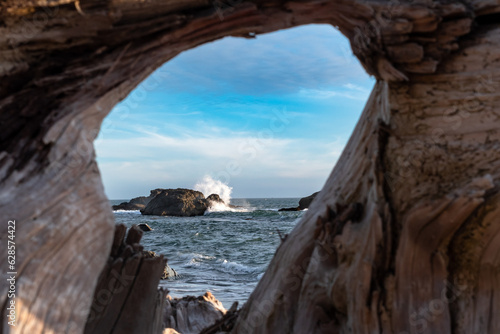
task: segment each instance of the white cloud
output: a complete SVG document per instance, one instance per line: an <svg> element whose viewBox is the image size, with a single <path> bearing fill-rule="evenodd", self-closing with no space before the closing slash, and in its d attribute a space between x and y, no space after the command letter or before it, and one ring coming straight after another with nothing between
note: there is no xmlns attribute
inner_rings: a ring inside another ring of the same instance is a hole
<svg viewBox="0 0 500 334"><path fill-rule="evenodd" d="M230 183L244 179L251 183L259 183L261 179L273 178L277 183L280 179L282 184L293 184L295 179L326 179L343 148L345 142L339 140L326 143L319 143L314 140L273 138L264 138L245 134L224 138L207 136L198 138L190 137L176 138L154 133L149 133L137 138L103 139L96 142L99 165L107 189L112 190L108 195L112 198L126 198L148 193L149 189L160 187L191 187L204 175L208 174ZM273 189L266 189L266 184L262 183L262 193L273 193Z"/></svg>

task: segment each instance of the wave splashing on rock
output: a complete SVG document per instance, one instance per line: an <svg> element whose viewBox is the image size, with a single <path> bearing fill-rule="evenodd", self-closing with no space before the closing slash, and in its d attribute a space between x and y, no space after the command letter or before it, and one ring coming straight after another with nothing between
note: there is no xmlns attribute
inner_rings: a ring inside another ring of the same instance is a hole
<svg viewBox="0 0 500 334"><path fill-rule="evenodd" d="M213 194L217 194L226 204L230 204L232 190L233 188L219 180L214 180L210 175L205 175L200 183L199 181L194 187L194 190L202 192L206 196Z"/></svg>

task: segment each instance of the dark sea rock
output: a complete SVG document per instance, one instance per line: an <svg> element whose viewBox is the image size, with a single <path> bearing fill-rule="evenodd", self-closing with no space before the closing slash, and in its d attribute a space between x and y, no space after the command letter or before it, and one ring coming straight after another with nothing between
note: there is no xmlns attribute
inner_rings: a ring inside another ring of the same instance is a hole
<svg viewBox="0 0 500 334"><path fill-rule="evenodd" d="M311 195L300 199L299 202L299 209L302 210L309 208L310 205L319 192L316 192Z"/></svg>
<svg viewBox="0 0 500 334"><path fill-rule="evenodd" d="M284 208L277 210L280 211L300 211L309 208L310 205L316 196L319 192L316 192L311 195L300 199L299 201L299 205L298 207L288 208Z"/></svg>
<svg viewBox="0 0 500 334"><path fill-rule="evenodd" d="M218 203L225 204L225 203L220 197L218 194L212 194L205 199L208 201Z"/></svg>
<svg viewBox="0 0 500 334"><path fill-rule="evenodd" d="M177 272L166 263L162 274L161 279L167 279L176 278L179 276ZM143 254L144 258L152 258L159 257L159 255L153 251L143 251Z"/></svg>
<svg viewBox="0 0 500 334"><path fill-rule="evenodd" d="M201 192L188 189L183 189L180 188L176 189L162 189L146 206L141 212L144 215L169 216L179 216L183 217L203 215L209 206L209 203Z"/></svg>
<svg viewBox="0 0 500 334"><path fill-rule="evenodd" d="M154 230L147 224L143 223L142 224L138 224L138 227L143 231L150 231Z"/></svg>
<svg viewBox="0 0 500 334"><path fill-rule="evenodd" d="M177 272L167 264L166 265L164 269L163 275L162 275L161 279L171 279L176 278L179 276Z"/></svg>
<svg viewBox="0 0 500 334"><path fill-rule="evenodd" d="M277 211L281 211L279 212L287 211L298 211L302 210L298 207L294 207L292 208L282 208Z"/></svg>
<svg viewBox="0 0 500 334"><path fill-rule="evenodd" d="M120 203L119 205L113 205L112 208L114 210L140 210L144 209L147 205L157 194L161 192L162 189L156 189L150 191L150 195L148 197L144 196L134 198L127 202Z"/></svg>

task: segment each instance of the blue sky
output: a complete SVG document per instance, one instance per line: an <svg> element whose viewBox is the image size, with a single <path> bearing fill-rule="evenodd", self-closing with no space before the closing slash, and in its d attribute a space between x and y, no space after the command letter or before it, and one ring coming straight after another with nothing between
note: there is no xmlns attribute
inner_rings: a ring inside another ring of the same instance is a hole
<svg viewBox="0 0 500 334"><path fill-rule="evenodd" d="M303 197L321 189L336 162L358 119L375 81L367 75L351 51L348 40L332 27L327 25L309 25L258 36L254 39L227 38L184 52L161 67L115 108L105 120L96 143L97 159L109 199L124 199L148 194L151 188L191 188L206 175L226 183L233 188L233 197Z"/></svg>

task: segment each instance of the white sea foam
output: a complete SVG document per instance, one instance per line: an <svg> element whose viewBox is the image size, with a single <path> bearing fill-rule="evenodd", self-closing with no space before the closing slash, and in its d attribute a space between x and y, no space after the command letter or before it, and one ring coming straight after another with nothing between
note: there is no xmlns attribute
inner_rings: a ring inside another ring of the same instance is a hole
<svg viewBox="0 0 500 334"><path fill-rule="evenodd" d="M233 207L226 205L222 203L212 203L210 207L207 209L206 213L217 212L227 212L225 211L234 212L250 212L251 210L250 208L240 207Z"/></svg>
<svg viewBox="0 0 500 334"><path fill-rule="evenodd" d="M123 210L119 209L121 210L114 210L115 213L129 213L140 214L140 210Z"/></svg>
<svg viewBox="0 0 500 334"><path fill-rule="evenodd" d="M226 270L233 273L252 273L256 271L256 269L236 262L228 261L225 259L220 259L216 261L222 264L220 265Z"/></svg>
<svg viewBox="0 0 500 334"><path fill-rule="evenodd" d="M231 199L232 187L231 187L224 183L219 180L214 180L210 175L205 175L202 180L202 181L198 183L194 186L194 190L200 191L207 197L212 194L218 194L223 201L227 204L229 204Z"/></svg>
<svg viewBox="0 0 500 334"><path fill-rule="evenodd" d="M213 194L217 194L223 200L225 204L219 203L212 203L210 207L208 208L207 213L214 212L222 212L226 211L235 212L248 212L250 209L243 207L235 207L229 206L231 199L232 188L219 180L214 180L210 175L205 175L202 180L203 181L197 183L194 187L194 189L203 193L207 197Z"/></svg>

